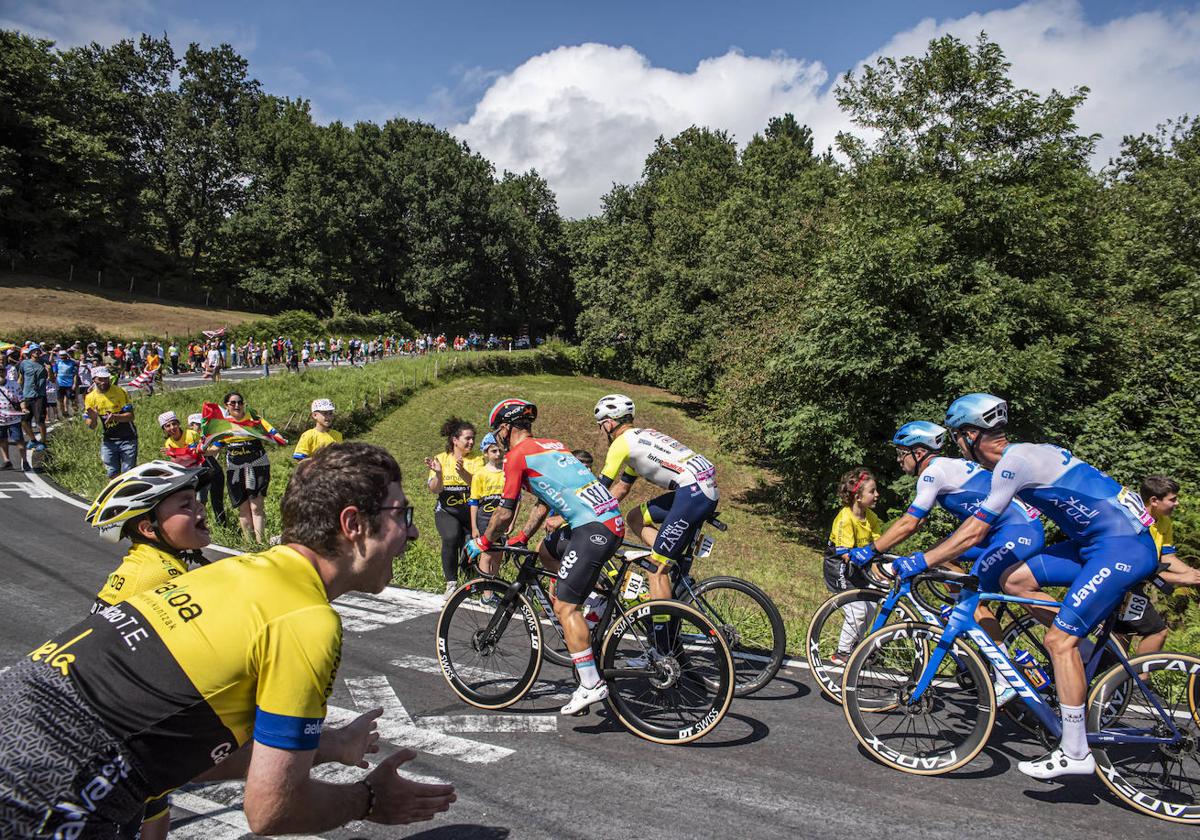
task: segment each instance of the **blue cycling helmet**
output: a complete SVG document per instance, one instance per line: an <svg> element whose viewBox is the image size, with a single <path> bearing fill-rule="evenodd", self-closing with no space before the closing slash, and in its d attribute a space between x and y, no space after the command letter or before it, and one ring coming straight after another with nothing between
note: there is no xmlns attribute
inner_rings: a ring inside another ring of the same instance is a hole
<svg viewBox="0 0 1200 840"><path fill-rule="evenodd" d="M939 425L928 421L914 421L905 424L897 431L891 441L892 445L900 447L910 447L921 446L933 451L939 451L943 446L947 429Z"/></svg>
<svg viewBox="0 0 1200 840"><path fill-rule="evenodd" d="M486 451L491 446L499 446L498 442L493 432L488 432L483 438L480 444L480 451Z"/></svg>
<svg viewBox="0 0 1200 840"><path fill-rule="evenodd" d="M986 430L1003 427L1008 419L1006 401L994 395L983 393L974 393L960 397L949 406L946 412L946 425L951 429L957 429L968 426Z"/></svg>

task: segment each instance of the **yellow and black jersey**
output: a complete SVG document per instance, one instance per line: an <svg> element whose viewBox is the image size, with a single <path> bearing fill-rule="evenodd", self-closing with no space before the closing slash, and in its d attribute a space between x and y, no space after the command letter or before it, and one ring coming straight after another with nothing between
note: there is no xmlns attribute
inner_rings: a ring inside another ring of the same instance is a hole
<svg viewBox="0 0 1200 840"><path fill-rule="evenodd" d="M217 763L248 740L286 750L315 750L340 658L341 625L313 563L288 546L277 546L263 552L225 559L180 576L93 615L34 650L28 658L44 666L51 679L69 680L108 729L127 749L152 790L164 792L181 785Z"/></svg>
<svg viewBox="0 0 1200 840"><path fill-rule="evenodd" d="M481 513L492 514L502 498L505 480L504 471L497 469L485 467L473 475L469 502L470 506L478 506Z"/></svg>
<svg viewBox="0 0 1200 840"><path fill-rule="evenodd" d="M108 577L104 586L97 594L97 603L92 611L124 601L136 594L155 588L186 572L188 567L176 556L148 543L135 543L119 567Z"/></svg>
<svg viewBox="0 0 1200 840"><path fill-rule="evenodd" d="M471 486L469 481L464 481L457 468L455 456L451 453L442 452L433 457L441 466L443 487L438 496L438 508L460 508L465 516ZM481 456L474 455L463 458L463 466L468 473L473 476L483 468L484 462ZM436 474L431 470L429 474L431 480Z"/></svg>

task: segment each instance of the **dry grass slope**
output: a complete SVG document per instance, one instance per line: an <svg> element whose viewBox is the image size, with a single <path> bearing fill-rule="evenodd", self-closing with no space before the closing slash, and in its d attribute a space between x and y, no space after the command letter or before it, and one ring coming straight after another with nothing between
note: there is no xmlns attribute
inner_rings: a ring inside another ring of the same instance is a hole
<svg viewBox="0 0 1200 840"><path fill-rule="evenodd" d="M210 308L187 303L171 304L152 298L113 290L28 275L0 273L0 319L5 325L4 339L17 341L45 330L67 329L79 325L88 325L103 333L134 337L173 335L196 335L202 330L230 326L260 317L254 313Z"/></svg>

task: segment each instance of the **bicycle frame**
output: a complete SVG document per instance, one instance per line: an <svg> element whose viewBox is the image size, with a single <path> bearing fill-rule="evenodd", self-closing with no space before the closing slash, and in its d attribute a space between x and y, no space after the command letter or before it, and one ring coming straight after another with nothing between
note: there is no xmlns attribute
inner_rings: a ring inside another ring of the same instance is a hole
<svg viewBox="0 0 1200 840"><path fill-rule="evenodd" d="M964 585L962 592L932 654L907 701L911 704L918 701L933 682L944 659L958 636L966 635L986 657L997 673L1016 691L1020 698L1056 740L1063 734L1058 714L1024 676L1023 669L1006 655L975 620L974 615L980 603L993 601L1047 607L1062 607L1061 603L993 593L981 593ZM1127 743L1168 744L1177 743L1183 737L1170 715L1166 713L1158 699L1134 671L1120 646L1109 642L1114 617L1110 616L1103 626L1100 637L1103 643L1096 645L1085 667L1087 682L1091 681L1103 650L1107 646L1117 655L1122 665L1162 720L1171 728L1172 738L1137 734L1134 730L1122 729L1087 733L1089 744L1112 744Z"/></svg>

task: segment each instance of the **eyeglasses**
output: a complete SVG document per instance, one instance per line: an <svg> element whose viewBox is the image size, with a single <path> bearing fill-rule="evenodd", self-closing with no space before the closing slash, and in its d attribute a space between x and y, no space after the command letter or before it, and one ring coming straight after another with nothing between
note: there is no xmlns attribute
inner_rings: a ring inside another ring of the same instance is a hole
<svg viewBox="0 0 1200 840"><path fill-rule="evenodd" d="M394 510L403 511L403 515L405 526L411 528L414 523L414 507L410 505L390 505L381 507L379 511L390 510Z"/></svg>

